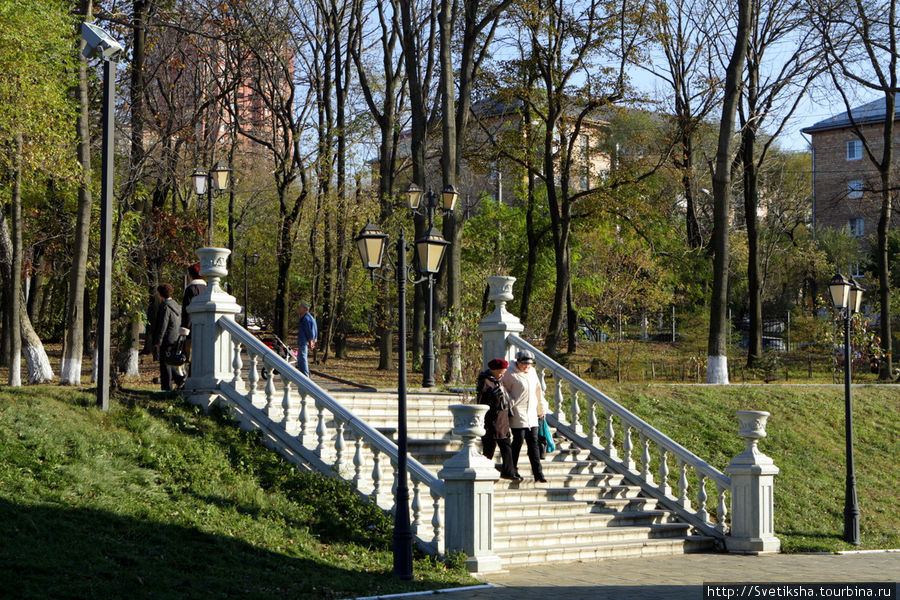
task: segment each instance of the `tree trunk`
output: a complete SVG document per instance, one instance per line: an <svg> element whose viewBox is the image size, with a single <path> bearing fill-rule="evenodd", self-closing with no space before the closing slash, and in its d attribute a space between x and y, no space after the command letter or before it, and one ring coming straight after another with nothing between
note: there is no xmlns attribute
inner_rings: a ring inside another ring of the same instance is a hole
<svg viewBox="0 0 900 600"><path fill-rule="evenodd" d="M89 335L85 336L85 329L89 330L90 317L86 318L85 313L88 303L84 301L86 272L89 246L90 224L92 206L91 183L90 130L87 63L79 52L78 63L78 81L79 115L77 127L78 133L78 145L77 152L80 165L80 181L78 193L78 204L76 217L74 247L72 253L72 264L66 308L66 328L64 333L60 377L60 385L81 385L83 347L90 344ZM86 21L91 19L92 5L91 0L84 0L82 6ZM84 47L83 39L80 43L80 48Z"/></svg>
<svg viewBox="0 0 900 600"><path fill-rule="evenodd" d="M742 155L744 187L744 209L747 229L748 257L747 273L748 277L749 312L749 346L746 367L751 368L756 366L762 355L762 315L761 282L759 259L759 231L757 211L758 207L758 183L755 152L756 135L752 123L745 127L743 134ZM748 102L753 105L754 100L749 98Z"/></svg>
<svg viewBox="0 0 900 600"><path fill-rule="evenodd" d="M728 384L727 352L728 330L727 312L731 183L731 170L730 147L734 129L736 109L740 96L740 80L747 51L750 17L750 0L738 0L738 23L733 51L726 71L725 90L713 178L714 216L713 249L714 253L714 277L712 295L710 302L710 324L706 383Z"/></svg>
<svg viewBox="0 0 900 600"><path fill-rule="evenodd" d="M12 231L10 253L8 262L11 266L8 280L10 293L8 307L10 314L10 325L9 385L15 387L21 386L21 362L22 340L19 324L21 320L24 304L24 298L21 275L22 271L22 230L21 199L23 138L21 133L16 133L14 140L14 150L12 183L11 222Z"/></svg>

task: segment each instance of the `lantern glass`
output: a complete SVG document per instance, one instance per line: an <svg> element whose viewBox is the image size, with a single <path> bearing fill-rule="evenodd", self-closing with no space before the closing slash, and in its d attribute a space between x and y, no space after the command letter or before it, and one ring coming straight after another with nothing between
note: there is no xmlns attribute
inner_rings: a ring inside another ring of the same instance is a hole
<svg viewBox="0 0 900 600"><path fill-rule="evenodd" d="M417 210L421 202L423 191L421 188L414 183L411 183L407 191L407 195L408 207L412 210Z"/></svg>
<svg viewBox="0 0 900 600"><path fill-rule="evenodd" d="M364 267L364 268L372 270L380 268L382 264L385 248L387 236L375 225L370 223L365 226L356 239L357 248Z"/></svg>
<svg viewBox="0 0 900 600"><path fill-rule="evenodd" d="M838 309L842 309L848 306L851 283L840 274L836 274L830 282L829 287L834 307Z"/></svg>
<svg viewBox="0 0 900 600"><path fill-rule="evenodd" d="M852 279L849 297L849 305L853 312L856 313L860 312L864 289L854 280Z"/></svg>
<svg viewBox="0 0 900 600"><path fill-rule="evenodd" d="M215 185L217 191L225 191L228 187L231 169L223 163L217 163L212 172L213 172Z"/></svg>
<svg viewBox="0 0 900 600"><path fill-rule="evenodd" d="M454 209L459 196L453 185L447 185L442 192L442 204L444 212L452 212Z"/></svg>
<svg viewBox="0 0 900 600"><path fill-rule="evenodd" d="M195 171L192 176L194 187L195 193L198 195L205 195L207 191L208 177L207 173L204 171Z"/></svg>
<svg viewBox="0 0 900 600"><path fill-rule="evenodd" d="M433 226L424 236L415 242L418 261L418 268L421 273L426 274L435 274L439 272L443 256L446 248L449 244Z"/></svg>
<svg viewBox="0 0 900 600"><path fill-rule="evenodd" d="M251 265L255 266L257 265L259 261L259 257L258 253L255 253L250 257L251 261Z"/></svg>

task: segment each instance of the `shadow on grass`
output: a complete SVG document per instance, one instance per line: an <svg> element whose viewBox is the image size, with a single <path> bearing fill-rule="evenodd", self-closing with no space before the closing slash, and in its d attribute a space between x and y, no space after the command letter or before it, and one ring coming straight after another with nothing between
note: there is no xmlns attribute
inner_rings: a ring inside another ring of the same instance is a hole
<svg viewBox="0 0 900 600"><path fill-rule="evenodd" d="M0 527L3 533L0 548L0 597L15 598L292 598L326 599L442 586L425 580L405 585L393 579L390 573L337 568L298 548L297 556L289 556L254 547L236 539L204 533L196 529L127 517L90 509L21 505L0 498Z"/></svg>

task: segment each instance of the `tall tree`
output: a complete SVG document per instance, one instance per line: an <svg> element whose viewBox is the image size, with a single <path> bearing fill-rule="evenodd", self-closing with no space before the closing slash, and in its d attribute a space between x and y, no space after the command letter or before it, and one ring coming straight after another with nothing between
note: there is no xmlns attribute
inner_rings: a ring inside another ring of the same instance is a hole
<svg viewBox="0 0 900 600"><path fill-rule="evenodd" d="M749 341L747 367L754 367L762 354L762 277L760 265L759 184L759 173L770 149L799 105L807 89L817 74L819 61L813 42L813 29L806 26L806 16L799 6L774 0L751 0L751 28L740 107L741 141L740 159L742 167L744 207L748 249ZM768 127L767 135L759 136Z"/></svg>
<svg viewBox="0 0 900 600"><path fill-rule="evenodd" d="M825 2L808 2L811 19L817 28L821 46L833 84L843 101L854 132L862 143L866 156L878 172L878 180L872 188L880 203L876 252L877 260L881 350L884 357L881 363L880 378L886 380L893 377L889 252L888 241L893 211L892 202L896 194L894 158L894 144L898 74L900 19L898 12L898 0L856 0L847 3L830 0ZM884 119L880 135L873 139L867 135L852 111L853 88L858 86L881 95L884 100Z"/></svg>
<svg viewBox="0 0 900 600"><path fill-rule="evenodd" d="M91 146L90 133L87 59L80 54L85 42L79 38L77 95L79 108L77 123L78 146L77 153L80 166L80 179L78 189L78 202L75 221L75 237L73 241L72 262L66 306L66 326L63 339L62 361L60 367L60 385L80 385L81 379L83 349L85 345L84 331L85 313L88 305L84 302L92 203L91 187L92 183L90 150ZM82 0L80 13L85 21L92 21L92 0Z"/></svg>
<svg viewBox="0 0 900 600"><path fill-rule="evenodd" d="M727 384L729 380L727 358L727 348L729 329L727 313L729 253L729 241L731 218L731 185L732 153L731 144L734 134L736 111L740 98L740 87L743 68L746 57L751 23L750 17L752 0L738 0L736 29L724 80L724 93L717 148L713 173L714 223L712 242L714 257L713 288L710 303L710 318L706 383Z"/></svg>

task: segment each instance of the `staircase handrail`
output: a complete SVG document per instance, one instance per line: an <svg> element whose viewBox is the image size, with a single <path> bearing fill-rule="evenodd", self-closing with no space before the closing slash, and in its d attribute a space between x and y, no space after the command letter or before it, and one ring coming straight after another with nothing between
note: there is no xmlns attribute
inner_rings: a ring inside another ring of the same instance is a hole
<svg viewBox="0 0 900 600"><path fill-rule="evenodd" d="M564 380L569 388L582 393L590 400L598 403L611 414L617 416L624 425L633 429L646 438L652 440L658 446L693 468L697 473L713 481L720 491L718 507L720 512L718 526L709 522L704 506L698 512L679 505L674 498L665 493L661 493L652 485L641 485L644 489L663 501L684 518L707 533L720 537L725 534L724 515L725 509L724 498L724 491L731 491L731 479L726 475L667 436L595 388L568 369L517 335L511 334L506 337L507 343L521 350L528 350L534 354L537 367L551 371L557 381ZM624 474L633 477L641 477L639 473L615 456L609 456L602 447L591 446L604 455L606 462ZM561 433L571 438L573 433L581 439L571 439L577 443L584 444L585 439L561 422L553 423Z"/></svg>
<svg viewBox="0 0 900 600"><path fill-rule="evenodd" d="M265 365L280 373L306 394L315 399L316 403L320 403L330 412L338 417L362 436L368 444L388 456L393 464L397 463L399 456L397 445L380 432L356 416L339 403L324 390L238 323L230 319L219 319L217 323L250 351L262 357ZM413 457L408 456L408 470L413 478L427 485L430 490L441 497L445 497L444 482L430 472Z"/></svg>

